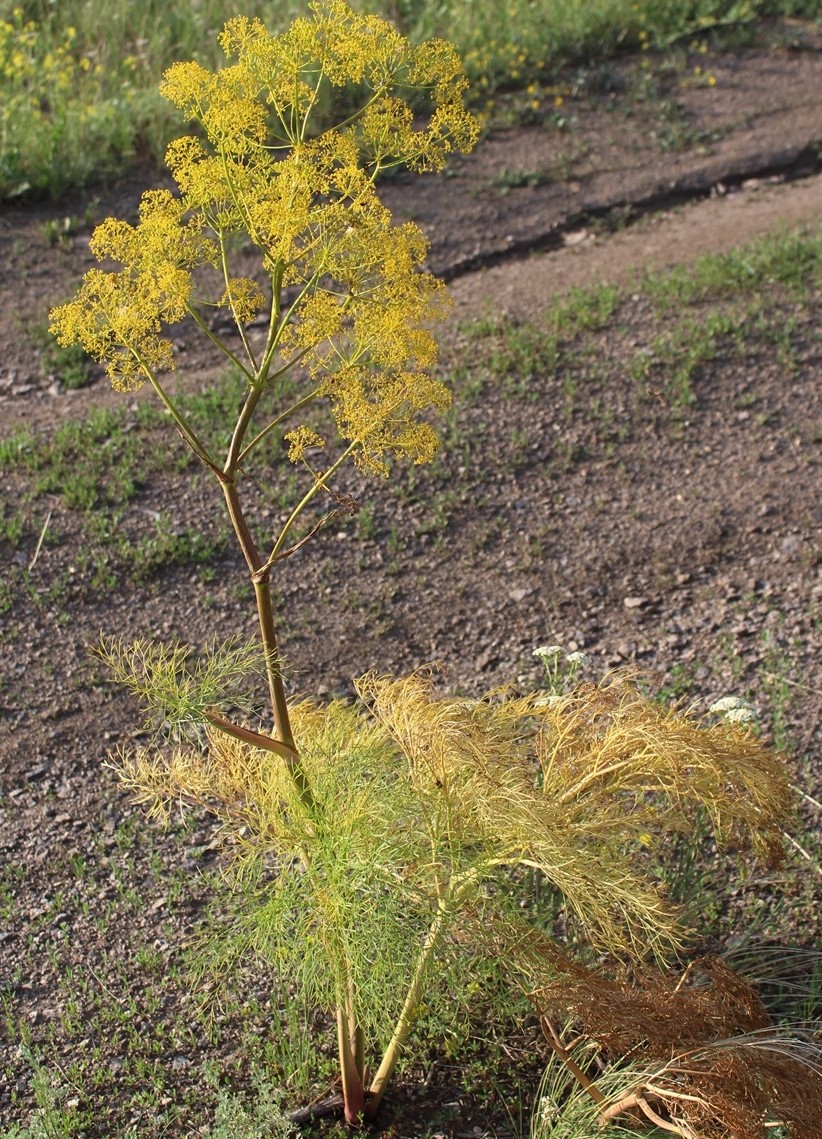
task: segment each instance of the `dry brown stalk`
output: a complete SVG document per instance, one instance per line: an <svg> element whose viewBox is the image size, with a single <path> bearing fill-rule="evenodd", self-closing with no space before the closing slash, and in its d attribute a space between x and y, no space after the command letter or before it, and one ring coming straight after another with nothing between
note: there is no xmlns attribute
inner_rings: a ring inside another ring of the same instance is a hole
<svg viewBox="0 0 822 1139"><path fill-rule="evenodd" d="M605 1104L607 1099L596 1086L594 1082L573 1059L572 1047L565 1047L557 1031L548 1017L542 1015L540 1022L543 1034L552 1048L570 1071L595 1102Z"/></svg>

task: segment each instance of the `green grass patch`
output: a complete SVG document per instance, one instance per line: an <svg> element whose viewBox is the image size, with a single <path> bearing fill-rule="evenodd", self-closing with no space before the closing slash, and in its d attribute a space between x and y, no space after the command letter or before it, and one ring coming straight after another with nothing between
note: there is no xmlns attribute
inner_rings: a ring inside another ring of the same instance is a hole
<svg viewBox="0 0 822 1139"><path fill-rule="evenodd" d="M68 421L52 431L34 431L24 426L0 442L0 471L19 475L16 501L10 495L0 514L0 541L15 551L34 545L48 510L48 499L79 520L85 540L75 566L94 588L112 587L123 574L133 582L142 582L174 564L200 566L202 574L226 546L228 534L225 526L180 525L164 501L158 510L152 490L158 480L173 478L189 468L194 459L181 439L168 440L167 414L155 401L132 407L95 408L85 419ZM199 435L218 457L228 445L231 425L244 385L230 371L203 390L178 396L176 402ZM247 462L246 471L266 498L285 509L293 500L297 476L291 463L285 464L280 432L274 431ZM56 516L44 532L45 546L59 542L60 521ZM0 612L8 607L0 593Z"/></svg>
<svg viewBox="0 0 822 1139"><path fill-rule="evenodd" d="M704 256L694 264L641 276L627 290L612 286L573 289L537 321L512 322L506 318L487 318L473 322L462 329L475 351L466 355L467 363L453 377L459 401L470 402L488 382L501 386L507 395L536 401L544 398L544 380L560 376L570 409L579 384L578 374L598 375L603 352L602 333L619 325L629 294L651 308L652 334L646 333L625 362L625 370L637 386L681 410L695 404L694 378L701 366L723 354L739 356L759 351L763 344L776 346L782 366L792 370L793 336L804 321L811 298L818 293L822 275L822 230L781 230L726 253Z"/></svg>
<svg viewBox="0 0 822 1139"><path fill-rule="evenodd" d="M505 317L490 317L467 323L462 330L472 344L477 344L477 352L467 356L470 365L453 378L456 395L460 403L483 388L484 380L477 387L476 372L485 373L485 380L501 386L506 394L527 399L541 399L539 380L556 373L560 359L560 346L574 341L582 333L595 332L607 326L620 301L620 291L616 286L603 285L591 288L574 288L553 306L539 322L512 323Z"/></svg>
<svg viewBox="0 0 822 1139"><path fill-rule="evenodd" d="M14 548L32 540L42 523L46 508L37 504L43 497L55 499L63 510L79 516L85 541L78 555L78 571L89 576L95 588L112 586L123 572L133 581L143 581L165 567L178 564L201 564L213 558L225 544L225 534L209 535L194 526L178 528L169 512L142 508L142 525L124 524L128 507L140 498L151 478L188 465L190 458L181 445L177 452L151 445L150 430L160 424L162 416L156 406L144 405L136 412L127 408L95 409L85 420L69 421L51 432L34 432L24 427L0 443L0 470L23 475L16 502L6 503L0 523L0 538ZM47 545L59 540L57 520L43 532Z"/></svg>
<svg viewBox="0 0 822 1139"><path fill-rule="evenodd" d="M474 322L462 329L468 345L452 378L456 404L444 419L445 448L429 473L412 470L395 486L398 496L427 503L420 530L439 541L461 508L460 479L440 492L430 484L446 476L453 460L468 469L484 451L485 426L471 421L471 410L489 387L525 404L546 400L548 382L560 383L558 410L570 416L577 407L599 422L605 444L630 429L623 409L611 406L613 392L606 383L598 393L592 389L610 352L603 339L625 322L629 294L651 309L641 340L624 356L623 374L633 382L634 399L665 403L670 421L692 412L699 399L699 369L720 356L747 357L774 346L787 373L791 371L795 337L807 321L808 305L822 278L822 229L780 232L730 252L702 258L696 264L644 276L626 289L608 286L571 290L537 322L515 323L494 317ZM83 421L65 423L49 434L22 429L0 443L0 470L21 472L26 478L21 500L7 503L0 521L0 538L13 549L34 545L46 511L35 503L44 496L56 496L62 506L81 515L89 543L85 567L98 585L110 583L125 566L131 579L141 580L174 563L205 566L222 548L227 536L177 528L169 511L147 509L140 529L124 525L125 513L158 476L183 472L193 460L181 441L170 449L156 433L167 428L166 416L155 403L138 408L96 409ZM242 388L236 377L228 374L204 390L177 398L197 433L218 456L228 443L226 424L232 420ZM280 435L273 431L249 470L266 501L285 510L295 493L296 470L284 464ZM515 423L505 432L504 462L517 469L529 463L533 440L527 427ZM356 523L358 535L369 539L379 527L375 517L361 510ZM558 470L573 464L583 453L578 447L563 458L561 438L556 443ZM750 406L759 414L755 389L737 394L736 409Z"/></svg>
<svg viewBox="0 0 822 1139"><path fill-rule="evenodd" d="M822 227L815 232L805 229L785 230L721 254L705 255L694 264L645 275L641 287L660 312L674 311L680 306L737 296L746 296L776 284L785 286L793 296L804 299L812 288L818 289L822 283Z"/></svg>
<svg viewBox="0 0 822 1139"><path fill-rule="evenodd" d="M102 506L120 506L131 500L150 469L139 434L128 431L128 414L120 410L96 409L86 420L66 422L50 434L35 434L24 428L0 443L0 469L23 469L32 476L31 489L35 496L47 493L58 494L65 506L87 512Z"/></svg>

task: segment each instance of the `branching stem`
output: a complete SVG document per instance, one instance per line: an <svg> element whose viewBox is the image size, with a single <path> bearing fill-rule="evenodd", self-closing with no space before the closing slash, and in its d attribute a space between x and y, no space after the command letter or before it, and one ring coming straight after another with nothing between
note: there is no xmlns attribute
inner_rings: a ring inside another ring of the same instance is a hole
<svg viewBox="0 0 822 1139"><path fill-rule="evenodd" d="M243 449L239 454L236 461L237 466L240 466L245 458L251 451L268 433L291 415L305 407L317 397L319 389L315 389L271 420ZM272 379L281 374L277 372Z"/></svg>
<svg viewBox="0 0 822 1139"><path fill-rule="evenodd" d="M168 394L160 383L152 369L143 364L144 369L154 389L169 412L183 437L197 457L216 474L218 478L222 478L222 473L205 446L191 428Z"/></svg>
<svg viewBox="0 0 822 1139"><path fill-rule="evenodd" d="M419 1012L425 980L432 961L441 943L449 921L456 907L470 891L476 887L483 874L483 868L479 867L467 872L454 882L439 900L438 908L420 952L410 986L391 1038L378 1069L370 1085L366 1109L366 1118L371 1119L375 1116Z"/></svg>
<svg viewBox="0 0 822 1139"><path fill-rule="evenodd" d="M266 563L257 567L258 572L267 572L273 564L284 545L287 535L301 513L309 504L319 491L323 490L336 472L353 453L360 444L359 440L355 440L324 473L316 478L314 483L291 513L284 525L271 551Z"/></svg>
<svg viewBox="0 0 822 1139"><path fill-rule="evenodd" d="M258 403L262 395L262 388L258 386L248 388L232 435L224 466L224 471L227 476L233 477L239 465L239 454L242 443Z"/></svg>
<svg viewBox="0 0 822 1139"><path fill-rule="evenodd" d="M257 363L249 340L242 322L239 318L231 294L230 277L224 231L221 227L217 232L220 250L221 266L226 287L226 294L232 315L252 370L257 372Z"/></svg>
<svg viewBox="0 0 822 1139"><path fill-rule="evenodd" d="M209 327L194 307L189 305L185 309L201 330L207 337L238 369L251 383L253 379L253 374L242 362Z"/></svg>

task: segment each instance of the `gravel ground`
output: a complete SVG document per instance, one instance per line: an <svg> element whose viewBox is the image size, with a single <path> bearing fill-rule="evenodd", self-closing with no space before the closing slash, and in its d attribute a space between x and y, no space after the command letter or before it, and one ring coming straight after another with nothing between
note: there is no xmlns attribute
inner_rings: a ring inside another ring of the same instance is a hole
<svg viewBox="0 0 822 1139"><path fill-rule="evenodd" d="M531 311L500 317L493 290L461 305L447 336L443 366L456 391L441 456L429 471L401 472L384 485L345 475L337 489L360 506L286 563L276 584L291 691L323 696L352 693L352 677L371 667L396 673L436 660L446 686L473 694L510 680L526 689L539 681L533 646L551 641L590 654L589 676L626 663L640 666L652 686L705 708L720 694L743 693L760 707L764 734L792 754L797 782L814 801L822 798L820 752L819 599L819 278L818 259L809 263L801 291L765 280L752 295L660 306L639 278L622 289L602 327L552 336L549 297L532 283L528 259L503 266ZM218 864L213 821L203 814L163 835L125 797L104 763L107 750L136 736L135 705L108 686L87 650L100 631L183 639L187 644L255 630L241 563L227 540L214 489L193 470L161 422L144 423L142 399L111 396L100 379L69 392L29 334L84 266L83 236L49 247L42 226L59 208L35 207L0 218L20 295L3 391L4 437L22 421L51 439L60 425L97 407L124 407L121 440L135 440L145 474L115 522L131 546L101 536L87 513L67 507L64 486L38 491L36 472L10 462L3 468L5 581L0 670L0 962L4 1015L0 1038L0 1122L25 1122L52 1086L69 1135L210 1135L215 1095L207 1076L241 1093L249 1089L252 1063L269 1064L284 1033L282 1006L265 971L250 969L229 1001L208 1021L187 972L188 952L211 901ZM511 1118L473 1086L489 1059L450 1061L433 1051L427 1064L407 1068L387 1134L511 1134ZM819 804L804 799L794 830L811 861L794 849L782 871L742 882L721 915L728 931L737 913L756 913L759 930L774 941L818 945ZM138 564L162 514L177 538L196 533L210 544L160 558L155 569ZM181 329L177 344L188 392L201 388L215 368ZM515 1046L508 1079L528 1068L531 1037ZM260 493L257 522L271 525L284 506ZM712 216L717 235L733 225L727 199ZM717 312L730 314L726 328L701 337ZM114 204L134 201L134 186L116 189ZM783 89L790 87L792 55L783 54ZM434 246L433 263L453 257L445 243ZM613 263L624 267L632 256L623 243ZM803 68L818 65L812 51L798 55ZM467 215L454 228L474 241ZM534 143L527 131L520 139L521 155ZM497 222L485 220L490 250ZM532 198L517 197L519 216Z"/></svg>

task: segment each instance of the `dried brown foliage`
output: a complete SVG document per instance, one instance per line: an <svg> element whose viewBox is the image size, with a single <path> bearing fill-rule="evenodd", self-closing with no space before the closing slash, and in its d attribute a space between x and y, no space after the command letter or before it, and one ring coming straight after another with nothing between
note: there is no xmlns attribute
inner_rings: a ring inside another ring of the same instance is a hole
<svg viewBox="0 0 822 1139"><path fill-rule="evenodd" d="M561 966L566 972L539 989L536 995L539 1005L553 1016L560 1010L583 1024L585 1032L612 1057L629 1055L654 1060L665 1060L682 1051L699 1048L709 1041L767 1028L772 1022L751 985L717 957L705 957L693 963L682 978L656 967L632 971L634 975L612 978L566 961Z"/></svg>
<svg viewBox="0 0 822 1139"><path fill-rule="evenodd" d="M555 945L532 934L521 947L521 959L534 977L550 972L550 979L536 985L532 993L550 1043L598 1103L599 1121L602 1126L628 1114L691 1139L759 1139L776 1134L797 1139L822 1138L822 1071L819 1042L797 1032L774 1027L752 985L720 959L711 956L696 960L679 976L659 968L643 968L632 972L589 969L568 959ZM600 1066L630 1062L618 1092L598 1093L596 1072L589 1083L556 1032L554 1021L568 1021L595 1048Z"/></svg>

